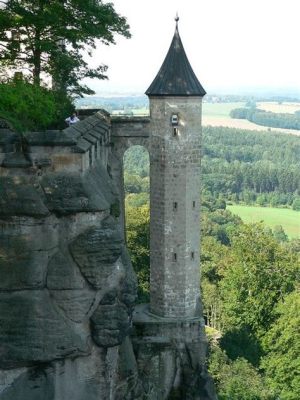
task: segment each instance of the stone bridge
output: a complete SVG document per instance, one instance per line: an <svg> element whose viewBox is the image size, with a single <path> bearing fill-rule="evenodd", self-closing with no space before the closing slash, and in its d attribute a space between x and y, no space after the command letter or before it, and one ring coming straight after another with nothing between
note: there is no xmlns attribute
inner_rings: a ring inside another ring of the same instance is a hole
<svg viewBox="0 0 300 400"><path fill-rule="evenodd" d="M113 117L111 122L111 144L112 148L110 165L113 178L119 189L119 196L121 217L120 222L122 226L122 231L125 232L125 204L124 181L124 171L123 164L125 151L133 146L138 145L145 147L148 151L150 157L150 119L143 117Z"/></svg>

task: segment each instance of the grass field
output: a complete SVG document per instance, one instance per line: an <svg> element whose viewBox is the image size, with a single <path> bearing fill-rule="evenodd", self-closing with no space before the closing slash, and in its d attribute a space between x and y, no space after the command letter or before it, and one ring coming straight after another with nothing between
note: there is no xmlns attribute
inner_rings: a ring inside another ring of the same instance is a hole
<svg viewBox="0 0 300 400"><path fill-rule="evenodd" d="M220 118L229 117L230 112L232 109L244 107L246 103L242 102L221 103L208 103L204 102L203 105L203 116L207 117L211 117Z"/></svg>
<svg viewBox="0 0 300 400"><path fill-rule="evenodd" d="M282 132L295 135L300 136L300 132L299 130L272 128L255 124L247 120L239 119L232 119L229 114L232 109L237 108L244 107L245 103L241 102L221 103L207 103L203 102L203 116L202 121L204 126L222 126L232 128L252 130L263 131L269 131ZM288 107L287 105L288 103L280 105L276 103L272 102L266 102L264 103L258 103L262 105L261 109L262 108L271 111L277 110L277 112L282 112ZM297 103L293 103L293 107L289 108L290 111L298 107L298 106L294 104L299 104Z"/></svg>
<svg viewBox="0 0 300 400"><path fill-rule="evenodd" d="M241 217L242 220L247 223L263 221L268 226L272 228L277 225L281 225L289 238L300 238L300 212L295 211L290 209L272 208L264 207L248 206L234 205L228 205L227 209Z"/></svg>

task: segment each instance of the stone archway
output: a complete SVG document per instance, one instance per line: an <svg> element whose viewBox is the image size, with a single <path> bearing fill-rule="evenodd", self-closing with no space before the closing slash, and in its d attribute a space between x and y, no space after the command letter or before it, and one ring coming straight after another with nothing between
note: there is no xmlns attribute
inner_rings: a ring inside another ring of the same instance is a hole
<svg viewBox="0 0 300 400"><path fill-rule="evenodd" d="M149 119L141 118L119 118L115 120L112 120L111 133L111 143L112 149L109 162L110 172L114 180L119 201L120 209L119 217L122 231L125 239L125 201L124 178L124 153L130 148L134 146L142 146L147 149L150 156L149 141Z"/></svg>

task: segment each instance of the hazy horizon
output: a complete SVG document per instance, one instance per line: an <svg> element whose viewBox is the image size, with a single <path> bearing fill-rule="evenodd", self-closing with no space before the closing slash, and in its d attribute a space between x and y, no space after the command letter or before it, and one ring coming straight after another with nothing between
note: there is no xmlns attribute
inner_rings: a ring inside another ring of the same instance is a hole
<svg viewBox="0 0 300 400"><path fill-rule="evenodd" d="M207 95L214 96L237 96L270 97L279 97L296 98L300 100L300 88L299 90L289 87L274 88L270 87L242 87L238 88L216 88L210 92L207 93ZM141 96L145 95L144 91L125 90L121 88L118 90L107 90L105 91L99 90L93 95L89 96L85 96L85 98L91 97L95 97L134 96Z"/></svg>

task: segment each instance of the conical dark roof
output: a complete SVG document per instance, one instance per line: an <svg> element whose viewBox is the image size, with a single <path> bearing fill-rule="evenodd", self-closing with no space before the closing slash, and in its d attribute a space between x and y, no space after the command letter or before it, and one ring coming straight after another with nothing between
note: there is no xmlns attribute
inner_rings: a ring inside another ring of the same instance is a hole
<svg viewBox="0 0 300 400"><path fill-rule="evenodd" d="M190 64L181 41L178 29L178 25L177 22L174 36L168 52L164 61L156 77L146 92L146 95L151 96L204 96L206 93L196 76Z"/></svg>

